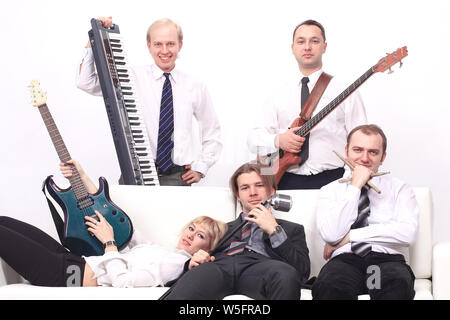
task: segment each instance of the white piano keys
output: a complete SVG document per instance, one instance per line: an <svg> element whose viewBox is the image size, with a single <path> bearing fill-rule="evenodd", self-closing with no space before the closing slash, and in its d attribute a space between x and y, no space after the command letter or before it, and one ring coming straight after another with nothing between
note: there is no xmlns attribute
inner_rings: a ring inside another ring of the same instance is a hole
<svg viewBox="0 0 450 320"><path fill-rule="evenodd" d="M118 33L112 32L108 34L112 51L112 59L116 67L117 75L127 114L132 138L130 154L134 154L140 168L141 178L145 185L159 185L159 181L153 155L150 147L149 138L145 124L144 118L141 107L135 93L135 87L132 75L128 66L128 58L124 48L124 42L122 36Z"/></svg>

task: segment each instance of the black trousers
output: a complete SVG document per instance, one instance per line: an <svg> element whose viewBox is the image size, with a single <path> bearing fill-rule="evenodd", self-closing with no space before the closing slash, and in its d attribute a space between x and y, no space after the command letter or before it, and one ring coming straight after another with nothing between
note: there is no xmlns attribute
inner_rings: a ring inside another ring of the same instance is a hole
<svg viewBox="0 0 450 320"><path fill-rule="evenodd" d="M346 253L338 255L326 263L320 272L312 288L312 293L313 299L320 300L326 300L357 299L358 295L365 294L369 294L372 300L409 300L413 299L415 294L414 287L414 283L415 277L412 270L406 263L403 256L398 254L394 255L374 252L370 252L367 256L363 258L353 253Z"/></svg>
<svg viewBox="0 0 450 320"><path fill-rule="evenodd" d="M9 217L4 216L0 216L0 257L11 267L18 273L32 284L40 286L62 287L69 286L81 286L84 274L85 260L78 256L71 253L58 242L41 230L31 225Z"/></svg>
<svg viewBox="0 0 450 320"><path fill-rule="evenodd" d="M296 300L300 299L300 284L299 277L295 268L284 262L266 257L257 253L246 250L243 253L231 256L228 256L222 253L217 254L215 262L210 262L204 263L192 269L183 275L172 288L172 292L164 299L171 300L216 300L223 299L225 296L235 294L244 294L254 299L287 300Z"/></svg>
<svg viewBox="0 0 450 320"><path fill-rule="evenodd" d="M329 183L342 177L345 171L344 168L338 168L336 169L324 171L318 174L312 175L299 175L286 172L281 179L278 185L277 190L303 189L319 189L323 186Z"/></svg>

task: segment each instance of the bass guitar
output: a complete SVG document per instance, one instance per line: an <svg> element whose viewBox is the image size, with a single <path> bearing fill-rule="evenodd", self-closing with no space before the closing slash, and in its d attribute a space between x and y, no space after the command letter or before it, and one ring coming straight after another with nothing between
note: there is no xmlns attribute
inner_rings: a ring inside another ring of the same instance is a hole
<svg viewBox="0 0 450 320"><path fill-rule="evenodd" d="M48 176L44 181L42 190L46 196L61 243L72 252L81 256L103 255L104 251L102 243L88 231L85 222L85 216L90 216L98 220L94 210L99 211L113 228L115 241L119 250L123 248L130 241L133 231L132 222L125 212L112 202L109 196L109 188L106 179L102 177L99 178L99 190L94 194L89 194L86 189L76 168L72 166L72 175L69 179L71 187L62 190L54 183L52 176ZM38 81L32 81L30 86L33 105L38 108L61 162L65 163L71 159L70 155L55 123L46 103L47 97L40 87Z"/></svg>
<svg viewBox="0 0 450 320"><path fill-rule="evenodd" d="M374 74L378 72L383 72L390 68L395 64L400 62L400 67L402 64L401 60L408 55L406 46L405 46L379 60L377 64L373 66L347 88L319 112L310 119L306 120L299 117L292 123L291 127L300 127L295 133L296 135L304 137L327 116L334 110L350 95L362 84ZM280 149L279 151L256 160L260 163L270 166L278 184L285 172L293 165L298 165L301 161L301 157L297 154L285 151Z"/></svg>

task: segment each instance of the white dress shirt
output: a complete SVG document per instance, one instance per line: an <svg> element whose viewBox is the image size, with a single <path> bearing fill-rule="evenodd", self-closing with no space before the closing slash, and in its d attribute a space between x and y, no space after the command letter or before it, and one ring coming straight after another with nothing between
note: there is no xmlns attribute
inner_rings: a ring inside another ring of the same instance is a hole
<svg viewBox="0 0 450 320"><path fill-rule="evenodd" d="M414 241L417 235L419 219L419 208L413 190L409 185L390 175L385 175L372 178L371 182L381 190L380 195L371 188L368 192L370 204L370 214L368 218L368 226L356 229L349 229L358 216L358 203L361 191L358 187L351 186L350 182L340 183L336 180L321 188L317 206L317 225L319 233L324 241L331 244L337 244L350 230L350 242L333 252L332 257L345 252L351 252L351 242L366 242L372 244L372 251L390 254L403 254L408 262L408 248ZM347 170L343 177L350 177L351 171Z"/></svg>
<svg viewBox="0 0 450 320"><path fill-rule="evenodd" d="M136 230L132 238L127 246L119 252L114 251L110 251L101 256L83 257L91 268L99 286L128 287L147 287L163 285L169 281L176 279L183 271L185 262L192 257L187 251L177 249L171 250L144 240Z"/></svg>
<svg viewBox="0 0 450 320"><path fill-rule="evenodd" d="M218 160L222 147L220 139L220 126L208 91L205 85L175 68L170 73L170 79L172 88L174 111L174 148L172 156L173 162L178 165L191 165L193 170L205 175L210 167ZM150 146L154 158L156 158L157 143L158 137L160 108L163 85L165 80L162 70L155 65L147 65L138 67L129 67L130 71L134 80L135 92L142 110L149 138ZM78 88L93 95L103 95L95 68L92 48L87 48L81 69L78 74ZM198 123L201 146L193 139L193 115Z"/></svg>
<svg viewBox="0 0 450 320"><path fill-rule="evenodd" d="M309 145L309 158L299 167L294 165L287 171L296 174L307 175L316 174L324 171L338 168L343 166L342 162L331 150L335 150L340 153L344 153L347 135L354 127L367 123L365 109L359 92L355 91L324 119L310 132ZM288 81L274 93L270 99L264 104L262 110L255 115L255 122L248 138L248 145L252 153L264 154L276 152L275 139L276 135L286 132L294 120L299 117L301 110L301 80L304 76L299 72L296 76ZM323 94L312 116L316 114L346 89L351 84L343 85L333 77ZM309 76L308 88L311 92L323 71L319 70ZM257 152L258 146L261 152Z"/></svg>

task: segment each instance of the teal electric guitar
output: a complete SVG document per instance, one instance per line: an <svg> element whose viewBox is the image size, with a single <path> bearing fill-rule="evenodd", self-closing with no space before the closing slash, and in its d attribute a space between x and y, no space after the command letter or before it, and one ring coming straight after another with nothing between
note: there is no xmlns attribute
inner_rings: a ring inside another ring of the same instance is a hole
<svg viewBox="0 0 450 320"><path fill-rule="evenodd" d="M99 190L94 194L89 194L84 185L77 170L72 166L73 175L69 179L71 187L62 190L54 183L52 176L48 176L43 184L43 191L47 199L51 212L61 243L72 252L81 256L103 255L104 251L102 243L88 231L85 222L85 216L90 216L98 220L94 210L99 211L113 228L115 241L119 250L125 246L131 238L133 231L132 223L128 216L110 200L108 183L104 177L99 177ZM47 98L45 93L40 89L38 81L31 81L31 88L32 104L38 108L42 117L61 162L67 163L71 158L67 149L46 103Z"/></svg>

